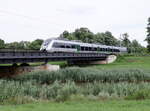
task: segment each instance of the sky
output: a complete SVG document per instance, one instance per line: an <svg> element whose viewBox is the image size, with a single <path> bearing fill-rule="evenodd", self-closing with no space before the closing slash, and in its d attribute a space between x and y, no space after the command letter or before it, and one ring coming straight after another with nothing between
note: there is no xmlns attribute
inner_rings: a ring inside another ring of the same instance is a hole
<svg viewBox="0 0 150 111"><path fill-rule="evenodd" d="M42 39L57 37L65 30L67 30L72 33L76 28L85 27L89 28L93 33L109 31L117 38L120 38L120 35L127 32L130 36L129 39L131 40L135 39L139 41L143 46L146 46L146 42L143 41L146 37L146 30L148 17L150 17L150 0L0 0L0 38L7 42L22 41L31 41L37 39L37 38Z"/></svg>

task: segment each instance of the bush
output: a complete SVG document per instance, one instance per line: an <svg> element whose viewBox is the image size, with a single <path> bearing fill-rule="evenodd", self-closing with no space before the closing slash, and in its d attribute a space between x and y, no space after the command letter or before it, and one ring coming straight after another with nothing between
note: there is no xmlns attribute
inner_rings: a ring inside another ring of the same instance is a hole
<svg viewBox="0 0 150 111"><path fill-rule="evenodd" d="M15 105L20 104L25 104L33 102L37 102L38 101L33 98L34 97L25 96L14 96L16 97L11 97L3 101L4 102L0 104L11 104Z"/></svg>
<svg viewBox="0 0 150 111"><path fill-rule="evenodd" d="M150 99L150 89L143 89L145 90L140 90L126 97L125 99L132 100L139 100Z"/></svg>
<svg viewBox="0 0 150 111"><path fill-rule="evenodd" d="M58 92L58 94L56 98L56 101L65 101L69 99L71 95L73 95L77 93L77 88L74 83L70 82L69 82L63 86Z"/></svg>

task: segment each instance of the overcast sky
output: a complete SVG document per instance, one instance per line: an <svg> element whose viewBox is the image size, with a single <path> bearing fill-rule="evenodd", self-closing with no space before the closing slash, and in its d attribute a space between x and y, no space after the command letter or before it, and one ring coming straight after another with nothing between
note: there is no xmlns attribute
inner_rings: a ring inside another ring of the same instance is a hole
<svg viewBox="0 0 150 111"><path fill-rule="evenodd" d="M7 42L20 41L25 40L23 41L28 41L33 40L38 38L42 39L46 39L52 37L58 37L64 30L68 30L70 32L74 31L76 28L85 27L89 28L94 33L100 32L111 31L115 37L119 38L121 33L122 34L126 32L130 35L130 40L136 39L143 45L147 45L144 41L146 34L147 19L150 17L150 0L0 0L0 38Z"/></svg>

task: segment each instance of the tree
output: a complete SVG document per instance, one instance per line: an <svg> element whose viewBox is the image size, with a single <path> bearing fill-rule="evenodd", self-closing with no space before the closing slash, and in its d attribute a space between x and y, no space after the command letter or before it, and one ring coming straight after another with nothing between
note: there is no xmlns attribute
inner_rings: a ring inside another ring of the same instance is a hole
<svg viewBox="0 0 150 111"><path fill-rule="evenodd" d="M122 45L126 47L129 47L131 43L130 39L129 41L129 37L128 33L125 33L123 34L121 40L122 38Z"/></svg>
<svg viewBox="0 0 150 111"><path fill-rule="evenodd" d="M150 51L150 18L148 18L147 33L147 36L145 40L145 42L146 40L148 44L147 47L149 53Z"/></svg>
<svg viewBox="0 0 150 111"><path fill-rule="evenodd" d="M118 40L113 36L111 32L107 31L106 31L104 35L104 44L107 45L113 45L114 46L118 45Z"/></svg>
<svg viewBox="0 0 150 111"><path fill-rule="evenodd" d="M26 41L20 41L22 42L17 42L7 43L5 44L5 48L14 49L29 49L29 46L30 42Z"/></svg>
<svg viewBox="0 0 150 111"><path fill-rule="evenodd" d="M23 49L24 48L23 45L18 42L13 42L11 43L6 43L5 47L7 48L14 49Z"/></svg>
<svg viewBox="0 0 150 111"><path fill-rule="evenodd" d="M122 46L127 47L128 51L128 53L131 53L132 51L131 44L131 40L130 42L128 33L125 33L123 34L121 40L122 38Z"/></svg>
<svg viewBox="0 0 150 111"><path fill-rule="evenodd" d="M28 41L22 41L18 43L22 46L23 49L29 49L29 45L32 44Z"/></svg>
<svg viewBox="0 0 150 111"><path fill-rule="evenodd" d="M0 48L5 48L5 44L4 40L0 39Z"/></svg>
<svg viewBox="0 0 150 111"><path fill-rule="evenodd" d="M142 52L143 48L140 43L139 44L137 40L133 40L131 44L131 51L134 53L138 53Z"/></svg>
<svg viewBox="0 0 150 111"><path fill-rule="evenodd" d="M69 40L81 40L83 42L91 43L95 41L93 41L94 39L94 34L87 28L78 28L80 29L76 29L73 33L69 33L68 31L64 31L60 36L60 38L64 37L62 38L67 38Z"/></svg>
<svg viewBox="0 0 150 111"><path fill-rule="evenodd" d="M35 50L39 50L43 42L43 40L41 39L37 39L33 41L29 44L29 49Z"/></svg>
<svg viewBox="0 0 150 111"><path fill-rule="evenodd" d="M76 29L74 33L72 34L75 36L76 40L80 40L87 43L93 43L94 35L88 28L79 28L81 29Z"/></svg>
<svg viewBox="0 0 150 111"><path fill-rule="evenodd" d="M79 40L83 42L92 43L97 43L105 45L115 46L119 46L121 45L128 48L128 52L130 53L135 52L139 52L144 49L145 51L145 48L141 46L141 44L137 42L139 41L133 40L132 43L129 39L129 37L128 33L124 33L122 36L121 40L116 39L112 34L110 31L108 31L100 33L95 34L88 29L89 28L82 28L84 27L77 29L73 32L71 33L67 32L69 31L64 31L60 36L60 38L65 38L69 40Z"/></svg>
<svg viewBox="0 0 150 111"><path fill-rule="evenodd" d="M93 33L87 28L82 27L82 28L77 29L72 33L67 32L69 31L64 31L60 36L60 38L67 38L69 40L79 40L83 42L90 43L98 43L106 45L116 45L114 46L118 45L118 40L113 36L111 32L107 31L104 33L99 33L95 34Z"/></svg>
<svg viewBox="0 0 150 111"><path fill-rule="evenodd" d="M104 46L105 42L105 33L99 33L95 34L95 35L94 39L95 43L103 44Z"/></svg>
<svg viewBox="0 0 150 111"><path fill-rule="evenodd" d="M71 33L67 32L69 31L64 31L59 37L59 39L65 39L72 40L76 40L75 36Z"/></svg>

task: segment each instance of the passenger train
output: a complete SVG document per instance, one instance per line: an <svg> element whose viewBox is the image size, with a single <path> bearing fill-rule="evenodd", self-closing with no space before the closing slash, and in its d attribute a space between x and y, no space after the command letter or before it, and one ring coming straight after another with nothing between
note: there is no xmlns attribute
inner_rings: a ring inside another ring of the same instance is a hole
<svg viewBox="0 0 150 111"><path fill-rule="evenodd" d="M74 41L63 40L55 39L48 39L44 41L42 45L40 50L42 51L51 52L72 52L87 53L105 53L116 54L125 53L127 52L127 48L126 47L122 47L110 46L97 44L85 43Z"/></svg>

